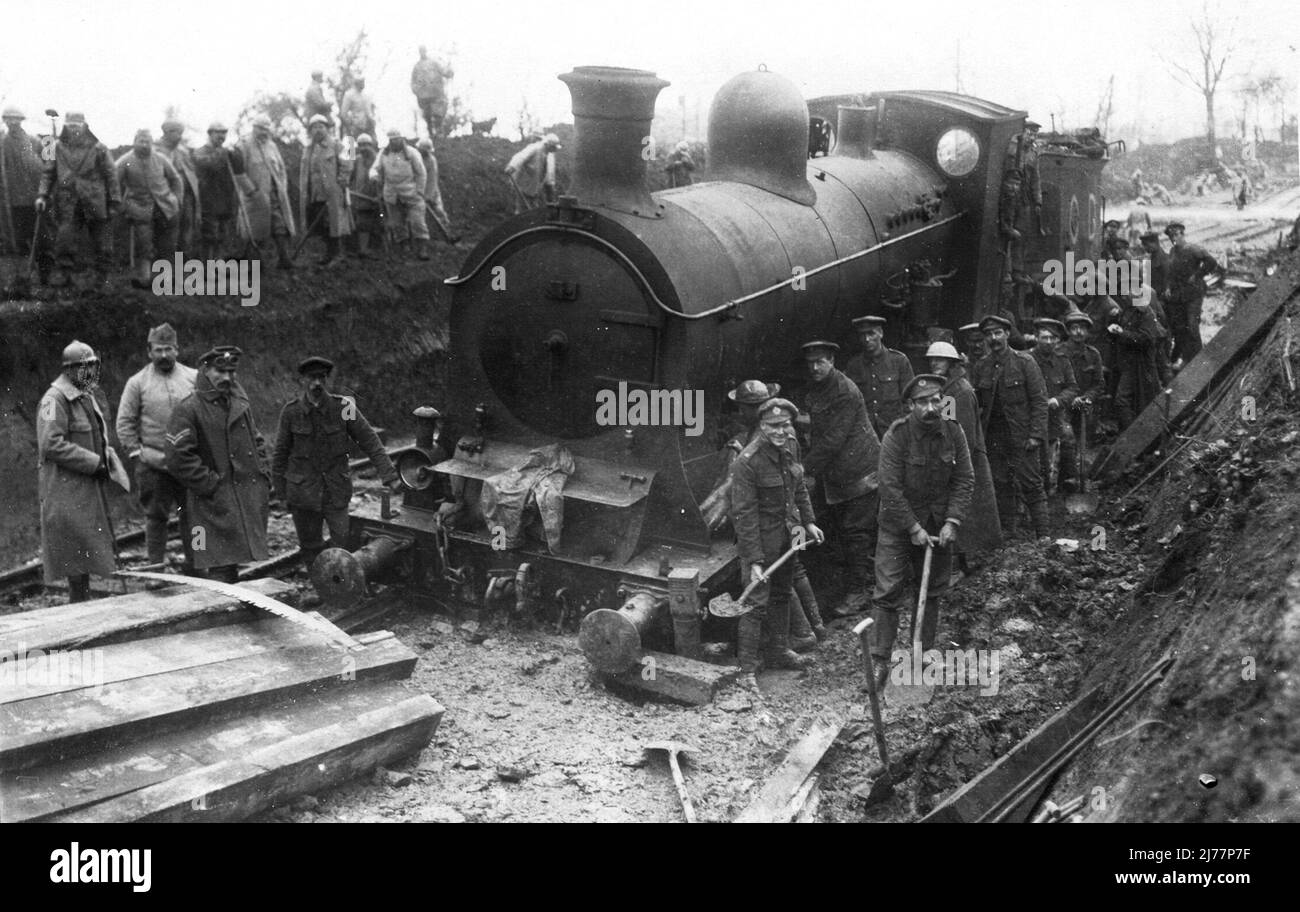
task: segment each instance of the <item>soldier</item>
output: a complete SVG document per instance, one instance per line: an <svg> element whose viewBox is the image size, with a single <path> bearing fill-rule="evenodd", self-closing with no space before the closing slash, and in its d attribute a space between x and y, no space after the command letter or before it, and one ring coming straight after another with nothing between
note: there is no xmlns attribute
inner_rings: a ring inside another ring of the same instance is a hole
<svg viewBox="0 0 1300 912"><path fill-rule="evenodd" d="M236 346L219 346L202 355L194 391L175 407L165 436L166 470L187 489L186 509L189 525L185 531L194 552L194 569L222 582L237 582L239 564L268 558L266 535L270 481L264 441L255 424L247 395L235 378L242 352Z"/></svg>
<svg viewBox="0 0 1300 912"><path fill-rule="evenodd" d="M110 220L117 210L120 202L117 182L108 150L89 129L84 114L70 111L66 116L64 127L45 165L35 205L38 212L45 211L52 196L58 223L55 258L63 274L51 280L56 284L67 284L66 272L76 268L77 235L83 227L88 231L95 254L96 283L102 285L107 278L112 258Z"/></svg>
<svg viewBox="0 0 1300 912"><path fill-rule="evenodd" d="M1037 135L1042 126L1033 120L1025 120L1023 131L1014 138L1008 153L1013 159L1022 176L1021 184L1024 204L1033 209L1036 228L1040 233L1044 233L1041 215L1043 201L1038 160Z"/></svg>
<svg viewBox="0 0 1300 912"><path fill-rule="evenodd" d="M70 603L89 599L89 575L109 576L115 571L115 545L105 486L117 464L107 438L105 417L95 397L100 375L100 362L90 345L75 340L63 350L63 370L43 396L37 412L37 435L43 572L46 585L50 585L67 576Z"/></svg>
<svg viewBox="0 0 1300 912"><path fill-rule="evenodd" d="M1052 493L1053 461L1062 466L1073 465L1077 458L1074 434L1067 417L1078 393L1078 386L1070 357L1058 347L1068 337L1064 323L1050 318L1040 318L1034 322L1037 329L1037 344L1031 353L1042 374L1046 387L1048 414L1048 429L1047 446L1040 448L1040 468L1047 493Z"/></svg>
<svg viewBox="0 0 1300 912"><path fill-rule="evenodd" d="M1012 322L998 315L988 315L980 321L990 349L989 355L972 367L972 383L980 399L988 455L998 501L998 512L1004 535L1008 538L1015 535L1018 523L1018 506L1022 501L1028 510L1035 536L1040 538L1049 534L1046 497L1039 465L1039 449L1046 442L1048 412L1046 390L1042 375L1031 354L1011 349L1007 344Z"/></svg>
<svg viewBox="0 0 1300 912"><path fill-rule="evenodd" d="M963 341L969 364L972 365L984 357L988 352L987 342L978 322L973 322L962 326L957 331Z"/></svg>
<svg viewBox="0 0 1300 912"><path fill-rule="evenodd" d="M272 479L276 496L288 505L307 566L327 547L347 548L352 485L348 465L349 440L357 442L383 480L395 492L402 488L398 475L379 438L351 398L331 393L327 383L335 365L324 357L308 357L298 365L302 395L288 402L281 411L272 461ZM322 538L322 522L331 532L328 544ZM304 601L319 605L319 598L314 596Z"/></svg>
<svg viewBox="0 0 1300 912"><path fill-rule="evenodd" d="M323 71L318 69L311 72L311 83L305 93L304 100L305 104L303 119L308 122L315 116L323 116L328 120L332 114L332 102L328 101L325 95L323 82L324 76Z"/></svg>
<svg viewBox="0 0 1300 912"><path fill-rule="evenodd" d="M152 134L145 128L135 134L132 150L120 157L115 164L115 178L118 184L124 213L132 234L132 284L138 288L150 288L151 266L156 253L175 251L179 222L179 200L184 196L184 186L178 173L167 158L155 154Z"/></svg>
<svg viewBox="0 0 1300 912"><path fill-rule="evenodd" d="M683 140L677 143L672 153L667 158L664 169L669 176L669 184L670 188L693 185L692 173L696 167L690 152L690 145Z"/></svg>
<svg viewBox="0 0 1300 912"><path fill-rule="evenodd" d="M1152 295L1150 286L1143 286L1143 294L1129 303L1121 303L1121 312L1107 327L1117 346L1115 409L1119 428L1121 433L1149 403L1159 388L1156 348L1160 339L1160 329L1148 303Z"/></svg>
<svg viewBox="0 0 1300 912"><path fill-rule="evenodd" d="M327 246L326 253L317 263L323 266L331 264L340 255L342 238L351 233L352 225L346 198L346 190L351 173L349 163L342 158L339 144L329 133L329 120L321 115L314 115L309 122L310 140L303 151L300 167L299 194L299 222L305 226L304 232L325 238Z"/></svg>
<svg viewBox="0 0 1300 912"><path fill-rule="evenodd" d="M384 245L381 194L379 182L370 177L370 171L377 158L377 147L374 139L368 134L361 134L357 139L356 159L350 179L350 197L354 229L351 239L352 249L360 259L369 258L371 247Z"/></svg>
<svg viewBox="0 0 1300 912"><path fill-rule="evenodd" d="M556 198L556 172L555 153L562 148L557 134L549 133L540 140L529 144L512 156L505 169L514 193L516 215L527 209L537 208L542 202L553 203Z"/></svg>
<svg viewBox="0 0 1300 912"><path fill-rule="evenodd" d="M728 476L732 461L758 433L758 406L779 395L781 385L748 379L727 393L728 399L736 403L738 412L737 420L729 428L733 433L724 445ZM796 652L802 653L814 647L827 636L817 600L805 567L797 554L789 560L792 570L792 583L799 610L790 610L791 648ZM792 446L798 459L798 442L794 439Z"/></svg>
<svg viewBox="0 0 1300 912"><path fill-rule="evenodd" d="M183 198L179 199L180 209L177 230L177 245L172 251L159 251L165 256L172 256L178 250L188 252L193 250L194 235L201 222L201 214L198 177L193 160L193 151L183 143L184 126L179 120L169 119L162 123L163 136L155 147L155 152L170 162L182 179L184 187Z"/></svg>
<svg viewBox="0 0 1300 912"><path fill-rule="evenodd" d="M1071 429L1078 439L1084 421L1091 421L1093 404L1101 398L1105 389L1105 373L1102 357L1098 349L1087 343L1093 327L1093 319L1076 309L1065 316L1064 322L1070 339L1061 347L1070 359L1080 393L1071 404ZM1068 463L1063 459L1061 466L1060 480L1063 487L1068 483L1081 483L1083 479L1075 477L1078 464L1077 457L1075 463ZM1089 434L1093 430L1090 423Z"/></svg>
<svg viewBox="0 0 1300 912"><path fill-rule="evenodd" d="M1130 247L1136 245L1145 232L1151 232L1152 224L1149 212L1144 202L1139 199L1134 201L1127 216L1127 240Z"/></svg>
<svg viewBox="0 0 1300 912"><path fill-rule="evenodd" d="M967 552L997 549L1003 541L991 471L988 460L977 396L967 377L967 371L956 349L949 343L938 341L929 346L926 356L932 374L943 377L944 417L956 420L966 436L974 473L974 486L971 509L957 554L964 570Z"/></svg>
<svg viewBox="0 0 1300 912"><path fill-rule="evenodd" d="M878 440L896 418L902 417L905 410L902 391L914 375L911 365L904 353L884 347L883 340L886 318L875 316L863 316L851 321L858 334L864 350L848 360L844 373L859 387Z"/></svg>
<svg viewBox="0 0 1300 912"><path fill-rule="evenodd" d="M911 595L911 578L919 578L926 548L934 548L924 617L919 635L923 650L932 649L942 600L950 584L951 546L957 542L959 529L969 510L974 486L974 473L967 441L959 423L942 417L944 377L926 373L913 378L905 392L911 414L892 423L881 446L879 538L877 546L874 598L874 634L870 648L876 664L878 689L884 687L889 674L900 609L915 602ZM913 614L913 638L917 633Z"/></svg>
<svg viewBox="0 0 1300 912"><path fill-rule="evenodd" d="M1174 367L1180 368L1195 357L1202 348L1200 328L1206 277L1223 269L1203 247L1189 243L1185 238L1186 226L1179 222L1170 222L1165 230L1174 246L1168 263L1166 298L1174 339Z"/></svg>
<svg viewBox="0 0 1300 912"><path fill-rule="evenodd" d="M418 106L425 119L428 135L430 139L440 135L443 120L447 112L448 103L445 82L453 78L454 74L453 70L438 59L429 57L426 46L422 45L419 48L419 59L413 67L410 83L411 91L416 97Z"/></svg>
<svg viewBox="0 0 1300 912"><path fill-rule="evenodd" d="M833 365L839 347L835 343L818 340L801 346L811 381L806 397L810 417L809 448L804 461L810 484L819 479L849 587L844 599L829 613L833 617L845 617L864 610L869 603L878 506L875 475L879 454L879 440L871 425L863 397L857 386Z"/></svg>
<svg viewBox="0 0 1300 912"><path fill-rule="evenodd" d="M358 77L350 87L345 91L340 104L340 118L346 135L354 138L363 133L376 134L375 110L374 102L365 91L366 81L363 77Z"/></svg>
<svg viewBox="0 0 1300 912"><path fill-rule="evenodd" d="M795 435L793 421L800 414L792 402L773 398L759 407L759 432L734 460L731 470L731 518L737 537L742 574L747 583L759 579L765 568L790 549L794 536L819 544L824 538L815 521L802 469L793 446ZM768 668L805 669L813 660L791 651L788 636L792 571L788 561L776 569L766 585L756 591L756 607L739 620L737 654L742 672L748 676L758 671L760 655Z"/></svg>
<svg viewBox="0 0 1300 912"><path fill-rule="evenodd" d="M48 221L43 219L41 233L37 235L37 217L36 202L40 188L42 167L40 159L41 144L39 138L26 133L22 125L25 116L21 110L12 106L4 109L2 116L5 130L0 149L0 190L8 218L6 227L13 252L22 256L30 255L32 243L36 245L35 260L41 285L48 283L53 262Z"/></svg>
<svg viewBox="0 0 1300 912"><path fill-rule="evenodd" d="M269 117L261 113L253 120L251 137L240 141L238 148L244 160L251 189L248 208L248 226L253 236L249 239L258 244L270 237L278 254L277 267L284 270L291 270L293 265L288 248L288 239L296 233L286 167L278 147L272 136L272 125Z"/></svg>
<svg viewBox="0 0 1300 912"><path fill-rule="evenodd" d="M235 180L246 175L243 155L239 149L223 147L229 131L221 121L213 121L207 130L208 142L193 153L202 202L200 259L224 259L230 256L235 219L241 205Z"/></svg>
<svg viewBox="0 0 1300 912"><path fill-rule="evenodd" d="M440 187L438 162L433 144L429 139L420 139L418 146L426 171L426 180L423 193L429 211L449 244L454 245L461 239L453 233L449 217L444 207Z"/></svg>
<svg viewBox="0 0 1300 912"><path fill-rule="evenodd" d="M1109 258L1115 258L1118 252L1118 243L1121 239L1119 233L1122 224L1117 220L1112 219L1105 222L1103 226L1102 255Z"/></svg>
<svg viewBox="0 0 1300 912"><path fill-rule="evenodd" d="M385 207L385 216L392 232L402 232L404 247L408 236L412 239L420 260L430 259L428 228L425 217L425 200L423 195L427 178L427 173L422 158L417 150L408 147L399 130L393 128L388 131L388 144L369 171L371 178L379 182Z"/></svg>
<svg viewBox="0 0 1300 912"><path fill-rule="evenodd" d="M116 423L119 442L134 463L135 490L146 515L146 548L150 564L164 564L166 555L167 527L171 514L177 507L181 508L182 543L185 553L186 574L192 572L193 558L186 533L185 488L166 471L166 432L176 406L194 390L198 371L178 361L178 338L170 324L164 323L150 330L147 340L149 364L129 378L122 393Z"/></svg>
<svg viewBox="0 0 1300 912"><path fill-rule="evenodd" d="M1172 333L1166 312L1158 294L1152 294L1149 298L1149 305L1160 333L1154 349L1159 383L1163 386L1171 382L1173 374L1170 357ZM1119 238L1116 243L1117 257L1128 261L1135 266L1140 266L1140 258L1134 257L1130 251L1128 239ZM1119 303L1131 302L1132 295L1117 294L1113 295ZM1154 287L1154 278L1150 277L1152 282Z"/></svg>

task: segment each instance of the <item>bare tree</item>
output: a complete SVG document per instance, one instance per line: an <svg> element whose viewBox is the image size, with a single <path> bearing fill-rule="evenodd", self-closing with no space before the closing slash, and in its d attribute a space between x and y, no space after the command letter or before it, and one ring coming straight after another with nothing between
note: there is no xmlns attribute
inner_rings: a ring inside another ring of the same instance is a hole
<svg viewBox="0 0 1300 912"><path fill-rule="evenodd" d="M526 142L540 131L540 124L537 117L531 110L526 95L521 100L521 105L517 113L518 118L517 125L520 135L520 142Z"/></svg>
<svg viewBox="0 0 1300 912"><path fill-rule="evenodd" d="M1110 136L1109 127L1113 112L1113 99L1115 78L1113 73L1109 79L1104 93L1099 102L1096 116L1094 120L1094 125L1100 132L1103 137Z"/></svg>
<svg viewBox="0 0 1300 912"><path fill-rule="evenodd" d="M1208 4L1203 4L1199 18L1188 23L1195 38L1199 60L1196 65L1189 67L1160 55L1175 80L1201 93L1205 102L1207 139L1212 150L1216 145L1217 139L1215 121L1215 97L1228 59L1236 49L1232 22L1222 23L1211 13Z"/></svg>

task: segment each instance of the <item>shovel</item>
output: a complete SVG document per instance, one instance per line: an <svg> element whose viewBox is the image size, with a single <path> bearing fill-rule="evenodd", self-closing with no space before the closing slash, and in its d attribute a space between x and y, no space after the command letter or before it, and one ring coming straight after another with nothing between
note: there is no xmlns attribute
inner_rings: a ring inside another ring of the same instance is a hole
<svg viewBox="0 0 1300 912"><path fill-rule="evenodd" d="M749 612L754 606L748 603L747 599L757 587L767 582L777 569L799 550L801 550L802 545L792 545L790 549L786 552L761 574L760 578L750 583L743 591L739 599L735 599L728 593L723 593L710 600L708 608L710 613L717 617L737 617Z"/></svg>
<svg viewBox="0 0 1300 912"><path fill-rule="evenodd" d="M873 618L866 618L854 628L854 634L859 637L867 677L867 681L876 739L882 762L881 786L873 785L873 793L879 788L886 792L892 791L892 784L889 760L876 682L876 674L869 646L869 630L873 623Z"/></svg>
<svg viewBox="0 0 1300 912"><path fill-rule="evenodd" d="M897 706L919 706L929 703L933 696L933 685L922 684L922 634L928 588L934 550L934 546L927 543L913 628L912 665L909 684L898 686L894 697Z"/></svg>
<svg viewBox="0 0 1300 912"><path fill-rule="evenodd" d="M647 753L659 750L664 751L667 755L675 783L682 805L684 815L687 823L697 823L693 804L688 794L678 758L679 754L698 753L697 749L690 745L678 742L665 741L648 744L642 749Z"/></svg>
<svg viewBox="0 0 1300 912"><path fill-rule="evenodd" d="M1099 497L1088 490L1088 479L1084 467L1084 459L1087 443L1087 434L1088 416L1085 410L1082 415L1078 448L1077 472L1080 486L1080 492L1068 494L1064 501L1068 513L1079 515L1093 514L1099 507Z"/></svg>

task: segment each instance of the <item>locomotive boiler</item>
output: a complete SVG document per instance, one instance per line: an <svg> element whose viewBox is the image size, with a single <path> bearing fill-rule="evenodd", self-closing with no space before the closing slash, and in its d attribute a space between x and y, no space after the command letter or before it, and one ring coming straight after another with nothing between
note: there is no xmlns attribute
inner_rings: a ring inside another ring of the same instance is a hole
<svg viewBox="0 0 1300 912"><path fill-rule="evenodd" d="M389 573L421 588L451 587L462 602L481 604L503 598L522 611L546 611L561 624L592 612L617 613L633 638L672 640L669 601L694 605L736 581L736 549L729 533L710 532L700 508L723 473L722 429L730 417L726 391L755 376L796 392L804 380L800 343L820 337L853 347L852 318L873 313L890 317L890 344L920 354L929 336L998 309L1006 268L996 220L1007 145L1022 128L1025 112L946 92L892 92L864 95L835 106L835 144L830 155L808 158L809 106L790 80L762 69L738 75L717 92L708 119L708 181L650 194L644 180L656 96L668 83L649 71L583 66L559 77L571 90L576 131L571 186L558 202L507 220L482 239L452 279L447 398L420 413L421 437L396 460L410 491L382 520L355 518L365 550L323 561L317 586L355 594L360 581ZM702 413L694 427L641 421L598 407L613 393L668 405L702 397ZM539 505L542 530L526 535L530 497Z"/></svg>

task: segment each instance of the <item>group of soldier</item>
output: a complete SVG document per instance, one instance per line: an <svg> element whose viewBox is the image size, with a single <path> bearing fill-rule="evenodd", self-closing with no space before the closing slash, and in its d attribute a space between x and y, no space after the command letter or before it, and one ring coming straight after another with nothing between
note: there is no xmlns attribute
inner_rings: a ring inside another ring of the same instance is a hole
<svg viewBox="0 0 1300 912"><path fill-rule="evenodd" d="M1048 494L1083 483L1081 454L1075 442L1106 387L1105 357L1089 339L1119 347L1119 403L1128 410L1142 406L1129 352L1139 352L1153 366L1156 338L1149 307L1127 300L1096 335L1094 317L1075 307L1063 319L1039 318L1030 352L1011 319L993 314L957 330L961 353L951 341L933 341L924 355L931 372L915 375L908 357L884 344L886 318L868 315L853 320L862 348L839 369L840 346L818 339L802 345L808 378L802 409L780 394L780 386L749 379L728 393L739 413L729 445L729 513L746 582L758 581L757 608L739 620L738 653L742 669L805 667L811 660L804 653L825 636L825 621L797 552L831 536L848 590L829 614L844 618L872 607L874 637L871 650L882 687L889 670L901 610L914 602L914 583L930 550L927 608L919 638L924 650L932 647L954 563L970 569L969 558L1017 535L1023 513L1037 541L1051 534ZM799 428L806 430L806 449L799 444ZM777 563L793 547L795 559Z"/></svg>
<svg viewBox="0 0 1300 912"><path fill-rule="evenodd" d="M309 134L298 173L296 214L286 167L266 114L253 118L250 135L228 146L229 128L219 120L208 125L205 144L195 149L184 143L185 125L175 118L164 121L158 139L148 128L136 131L131 150L115 160L92 131L84 113L68 111L57 137L40 137L24 131L25 114L13 105L3 110L5 131L0 143L0 189L3 195L3 232L13 252L31 258L43 285L66 286L81 264L79 250L88 240L96 284L102 286L113 267L113 222L119 215L127 233L132 283L148 288L152 261L179 253L214 260L274 252L278 268L294 268L289 242L299 231L322 238L327 249L320 263L328 266L343 253L344 238L352 237L351 251L364 259L378 243L398 243L428 260L430 237L425 212L435 220L448 244L458 242L441 199L433 137L439 135L447 107L444 81L453 74L422 47L411 85L430 132L413 148L398 128L388 129L384 149L378 148L373 104L365 93L364 79L357 79L340 102L343 141L338 136L319 70L314 74L302 117Z"/></svg>
<svg viewBox="0 0 1300 912"><path fill-rule="evenodd" d="M41 399L37 421L42 557L47 585L67 578L71 602L89 598L89 575L108 576L116 570L116 545L111 519L110 483L132 492L146 515L146 550L150 570L165 568L169 518L180 508L183 573L236 582L239 564L268 559L267 524L272 494L289 509L307 563L328 546L321 529L329 528L329 546L347 547L352 486L347 459L351 441L363 450L386 485L397 491L402 484L378 437L352 398L331 393L329 382L334 366L326 357L307 357L298 364L300 394L283 405L273 447L269 452L237 375L243 353L235 346L216 346L199 357L197 369L181 362L178 335L169 324L152 328L147 339L148 363L128 379L121 394L115 425L117 445L113 444L99 386L102 365L91 346L75 340L64 349L62 371Z"/></svg>

